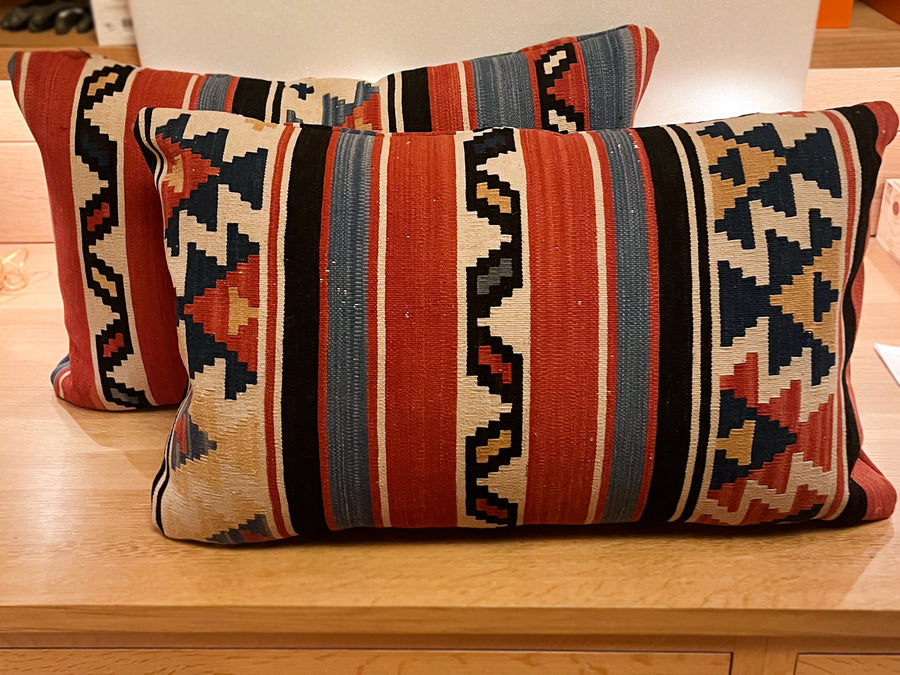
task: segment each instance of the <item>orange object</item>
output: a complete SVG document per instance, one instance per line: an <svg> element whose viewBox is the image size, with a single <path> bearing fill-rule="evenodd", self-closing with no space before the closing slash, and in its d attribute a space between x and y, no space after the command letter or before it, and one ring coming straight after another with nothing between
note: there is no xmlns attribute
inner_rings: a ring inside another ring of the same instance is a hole
<svg viewBox="0 0 900 675"><path fill-rule="evenodd" d="M820 0L819 11L817 21L817 28L844 28L849 27L852 12L853 0Z"/></svg>

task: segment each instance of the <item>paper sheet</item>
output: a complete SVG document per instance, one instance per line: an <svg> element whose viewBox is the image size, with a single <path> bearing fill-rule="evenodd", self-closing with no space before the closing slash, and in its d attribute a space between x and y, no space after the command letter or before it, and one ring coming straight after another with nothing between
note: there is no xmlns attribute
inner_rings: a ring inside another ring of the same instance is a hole
<svg viewBox="0 0 900 675"><path fill-rule="evenodd" d="M892 375L896 382L900 385L900 346L894 346L875 343L875 349L878 354Z"/></svg>

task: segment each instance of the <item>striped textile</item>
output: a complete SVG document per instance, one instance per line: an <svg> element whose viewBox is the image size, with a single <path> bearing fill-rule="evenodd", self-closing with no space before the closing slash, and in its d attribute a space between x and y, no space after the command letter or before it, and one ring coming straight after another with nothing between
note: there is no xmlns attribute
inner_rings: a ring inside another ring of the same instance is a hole
<svg viewBox="0 0 900 675"><path fill-rule="evenodd" d="M179 402L184 394L186 376L177 351L173 293L166 269L158 199L131 131L138 109L149 105L232 112L258 120L317 123L363 129L455 131L494 124L511 124L564 131L629 125L646 85L658 47L650 29L629 26L577 38L564 38L509 54L390 75L375 84L349 79L311 79L291 82L161 71L125 65L79 52L19 52L8 63L14 94L42 152L49 193L70 351L50 377L57 395L81 406L120 411Z"/></svg>
<svg viewBox="0 0 900 675"><path fill-rule="evenodd" d="M178 299L179 334L191 378L191 393L180 410L153 493L156 522L167 536L230 543L286 537L327 528L459 526L669 521L732 525L817 519L848 522L886 518L893 510L895 491L863 455L847 367L856 331L868 213L882 151L898 128L892 107L875 103L823 112L749 116L708 123L570 134L503 128L453 134L393 134L260 124L234 116L160 109L141 112L136 128L159 188L173 246L169 266Z"/></svg>

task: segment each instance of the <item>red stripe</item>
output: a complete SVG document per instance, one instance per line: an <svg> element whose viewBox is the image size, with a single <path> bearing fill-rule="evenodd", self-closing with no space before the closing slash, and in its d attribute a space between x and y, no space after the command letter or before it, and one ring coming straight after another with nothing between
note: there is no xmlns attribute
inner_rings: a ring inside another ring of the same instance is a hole
<svg viewBox="0 0 900 675"><path fill-rule="evenodd" d="M139 69L134 75L126 113L122 173L124 183L123 198L120 202L120 218L127 229L126 246L130 284L130 309L150 392L159 406L179 402L184 392L187 376L179 353L175 309L175 293L167 267L163 235L165 226L160 209L160 198L152 183L140 146L131 130L141 108L150 100L158 107L180 107L191 78L190 74Z"/></svg>
<svg viewBox="0 0 900 675"><path fill-rule="evenodd" d="M599 307L593 176L588 152L582 137L521 131L521 142L527 176L531 298L531 378L526 523L584 523L591 501L591 481L596 453Z"/></svg>
<svg viewBox="0 0 900 675"><path fill-rule="evenodd" d="M893 512L896 504L897 494L893 486L875 466L862 450L851 474L852 479L863 489L867 498L867 510L862 520L866 521L883 519L889 517Z"/></svg>
<svg viewBox="0 0 900 675"><path fill-rule="evenodd" d="M389 188L386 261L385 314L387 339L385 367L387 481L391 524L398 527L455 526L457 522L456 475L457 321L456 238L456 168L453 136L420 136L394 135L390 148L388 171Z"/></svg>
<svg viewBox="0 0 900 675"><path fill-rule="evenodd" d="M328 527L332 530L338 529L334 520L330 488L329 451L327 423L327 393L329 308L328 303L329 262L328 258L331 210L335 155L340 133L333 133L330 139L325 162L321 217L319 260L320 276L319 348L318 359L319 367L318 390L318 422L320 471L324 512Z"/></svg>
<svg viewBox="0 0 900 675"><path fill-rule="evenodd" d="M232 112L233 100L239 78L233 76L226 91L223 110L227 112Z"/></svg>
<svg viewBox="0 0 900 675"><path fill-rule="evenodd" d="M196 110L199 108L199 98L204 83L208 76L206 75L202 75L197 77L190 95L189 105L189 109Z"/></svg>
<svg viewBox="0 0 900 675"><path fill-rule="evenodd" d="M648 401L644 468L638 502L631 517L632 522L639 519L646 505L651 481L655 455L659 390L659 357L660 335L659 288L659 256L654 189L648 159L639 136L633 131L629 131L633 141L641 168L644 190L648 254L650 323L650 355L648 385Z"/></svg>
<svg viewBox="0 0 900 675"><path fill-rule="evenodd" d="M369 250L367 324L368 348L367 419L369 446L369 472L373 522L375 527L384 527L381 505L381 493L379 481L379 454L383 449L379 448L377 408L378 402L377 377L379 360L377 332L378 326L377 290L378 284L378 248L380 205L380 159L383 147L384 137L379 134L374 138L371 164L372 168L370 182Z"/></svg>
<svg viewBox="0 0 900 675"><path fill-rule="evenodd" d="M280 255L278 248L281 217L281 189L283 177L285 154L294 129L285 125L278 144L274 163L271 196L269 229L267 245L267 285L268 289L266 339L264 408L265 422L266 460L269 496L276 528L282 538L290 536L286 528L281 505L274 433L274 399L276 362L278 354L276 343L278 304L278 291L280 287L277 262Z"/></svg>
<svg viewBox="0 0 900 675"><path fill-rule="evenodd" d="M598 492L597 509L594 523L602 520L609 489L609 480L614 450L614 433L616 408L618 321L617 288L617 261L614 200L611 180L604 180L602 184L604 209L603 220L605 231L606 312L604 317L607 327L606 359L604 365L606 376L606 413L604 424L606 430L601 480ZM601 137L596 134L588 134L597 149L601 176L611 176L611 170L607 151Z"/></svg>
<svg viewBox="0 0 900 675"><path fill-rule="evenodd" d="M59 111L46 103L47 99L64 102L77 100L80 94L80 77L88 57L77 52L54 53L50 52L35 52L29 59L23 96L19 103L29 127L41 150L50 204L58 268L60 290L63 300L65 326L69 338L70 376L66 379L64 397L79 406L101 409L105 408L96 391L97 376L93 363L93 336L88 325L85 300L85 281L76 224L79 220L75 212L71 167L72 148L71 129L71 109Z"/></svg>
<svg viewBox="0 0 900 675"><path fill-rule="evenodd" d="M475 129L479 128L475 93L474 90L474 82L473 67L471 61L465 61L464 66L466 77L466 95L468 103L469 119L469 129Z"/></svg>
<svg viewBox="0 0 900 675"><path fill-rule="evenodd" d="M448 64L440 66L428 68L428 81L431 112L432 130L436 132L451 132L464 129L460 91L461 87L459 72L457 64Z"/></svg>

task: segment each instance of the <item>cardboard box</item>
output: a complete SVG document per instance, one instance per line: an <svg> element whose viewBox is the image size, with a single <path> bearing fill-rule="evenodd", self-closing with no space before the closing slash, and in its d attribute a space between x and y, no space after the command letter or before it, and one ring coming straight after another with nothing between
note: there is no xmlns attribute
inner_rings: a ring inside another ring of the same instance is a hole
<svg viewBox="0 0 900 675"><path fill-rule="evenodd" d="M900 262L900 179L890 179L885 182L876 238L899 264Z"/></svg>

